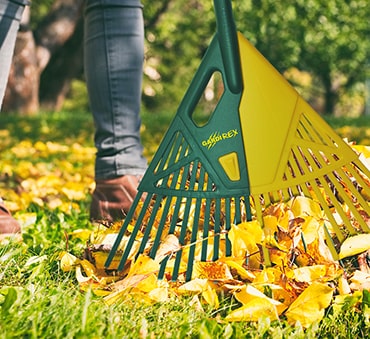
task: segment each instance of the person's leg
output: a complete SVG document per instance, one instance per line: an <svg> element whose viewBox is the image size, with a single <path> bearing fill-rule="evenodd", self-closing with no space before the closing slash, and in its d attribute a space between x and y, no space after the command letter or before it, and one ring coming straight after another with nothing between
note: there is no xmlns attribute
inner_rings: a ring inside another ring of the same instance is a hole
<svg viewBox="0 0 370 339"><path fill-rule="evenodd" d="M93 194L90 212L91 219L105 219L109 221L123 217L131 205L137 191L137 186L140 178L146 170L147 163L142 154L143 149L140 139L140 113L144 51L144 33L142 7L139 1L95 0L87 0L85 12L85 37L84 41L85 53L84 61L89 100L95 123L95 143L97 150L95 169L96 188Z"/></svg>
<svg viewBox="0 0 370 339"><path fill-rule="evenodd" d="M24 8L28 1L18 0L0 0L0 110L1 108L10 69L12 57L14 50L15 43L20 21ZM13 218L0 196L0 241L4 238L10 235L19 234L21 233L21 228L18 222Z"/></svg>
<svg viewBox="0 0 370 339"><path fill-rule="evenodd" d="M5 91L9 73L11 65L12 58L14 50L16 38L19 27L19 25L26 2L24 1L0 0L0 110L1 108L3 99Z"/></svg>

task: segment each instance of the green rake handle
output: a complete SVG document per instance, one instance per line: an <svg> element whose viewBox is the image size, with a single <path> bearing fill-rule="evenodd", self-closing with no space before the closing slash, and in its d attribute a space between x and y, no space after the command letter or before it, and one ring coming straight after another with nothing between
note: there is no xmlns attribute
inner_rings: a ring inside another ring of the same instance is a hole
<svg viewBox="0 0 370 339"><path fill-rule="evenodd" d="M230 94L239 95L243 89L243 84L242 80L238 41L235 23L233 17L231 2L230 0L214 0L214 9L216 18L217 30L213 39L204 58L212 62L201 63L197 72L179 108L179 113L183 112L187 112L191 115L194 111L207 85L210 78L217 69L218 62L221 62L222 72L225 78L225 83ZM220 53L220 61L218 58L216 49L219 47ZM211 55L207 57L207 53Z"/></svg>
<svg viewBox="0 0 370 339"><path fill-rule="evenodd" d="M228 84L230 91L235 94L241 92L242 88L241 67L240 67L238 43L235 23L233 18L231 0L214 0L214 8L216 17L217 29L217 33L220 45L221 53L224 63L226 80Z"/></svg>

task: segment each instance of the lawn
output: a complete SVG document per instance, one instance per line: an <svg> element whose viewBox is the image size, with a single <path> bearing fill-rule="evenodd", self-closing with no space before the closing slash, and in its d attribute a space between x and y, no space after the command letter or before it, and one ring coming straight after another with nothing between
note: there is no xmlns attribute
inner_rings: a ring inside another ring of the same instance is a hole
<svg viewBox="0 0 370 339"><path fill-rule="evenodd" d="M172 293L164 302L148 302L144 299L126 298L112 304L106 303L104 297L88 287L81 288L74 271L66 272L61 267L60 256L64 251L81 258L87 245L83 230L95 230L89 221L88 210L93 181L94 150L93 145L93 124L89 113L62 112L50 114L41 114L34 117L0 116L0 193L23 226L23 243L8 242L0 245L0 338L222 338L370 338L370 298L368 293L358 294L345 300L341 306L331 304L326 310L323 319L305 328L299 324L292 325L283 316L274 321L264 316L256 321L226 321L225 317L240 306L238 300L228 294L219 294L217 307L191 295L178 296ZM173 114L154 115L144 112L142 133L146 157L151 159ZM327 119L340 135L363 145L370 145L370 116L359 119Z"/></svg>

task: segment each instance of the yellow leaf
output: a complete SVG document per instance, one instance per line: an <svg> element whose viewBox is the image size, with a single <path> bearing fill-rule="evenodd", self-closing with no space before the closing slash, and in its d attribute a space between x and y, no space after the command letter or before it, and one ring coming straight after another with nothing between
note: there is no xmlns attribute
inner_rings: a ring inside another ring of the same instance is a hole
<svg viewBox="0 0 370 339"><path fill-rule="evenodd" d="M319 279L323 277L325 277L327 269L326 270L326 265L315 265L311 266L306 266L298 268L293 270L294 274L296 280L300 282L312 282Z"/></svg>
<svg viewBox="0 0 370 339"><path fill-rule="evenodd" d="M62 270L62 271L67 272L73 270L71 269L75 269L76 265L78 265L80 261L78 258L71 254L65 251L63 251L60 256L60 266Z"/></svg>
<svg viewBox="0 0 370 339"><path fill-rule="evenodd" d="M236 291L233 293L237 300L243 304L246 304L256 297L263 298L268 298L264 294L254 287L250 285L245 285L242 287L236 287Z"/></svg>
<svg viewBox="0 0 370 339"><path fill-rule="evenodd" d="M80 285L81 287L81 285L92 281L92 279L91 277L87 277L82 274L81 266L77 266L76 269L76 278Z"/></svg>
<svg viewBox="0 0 370 339"><path fill-rule="evenodd" d="M198 294L200 293L207 288L208 282L208 280L207 279L203 279L197 278L192 280L180 286L177 290L181 293L186 294L190 292L190 293L194 293Z"/></svg>
<svg viewBox="0 0 370 339"><path fill-rule="evenodd" d="M215 290L208 284L206 285L207 289L202 292L202 295L206 302L210 305L215 308L218 308L219 306L219 301L218 296Z"/></svg>
<svg viewBox="0 0 370 339"><path fill-rule="evenodd" d="M276 284L268 284L264 286L271 288L272 299L279 301L287 307L296 299L294 292L290 291L289 291L281 286Z"/></svg>
<svg viewBox="0 0 370 339"><path fill-rule="evenodd" d="M366 251L370 249L370 234L360 234L358 235L352 236L346 239L342 244L340 249L339 258L341 259L361 253Z"/></svg>
<svg viewBox="0 0 370 339"><path fill-rule="evenodd" d="M235 270L236 272L242 279L250 281L253 281L255 277L255 275L251 272L240 265L234 258L230 257L225 257L218 260L223 262L231 268Z"/></svg>
<svg viewBox="0 0 370 339"><path fill-rule="evenodd" d="M149 292L148 295L154 302L164 302L168 300L168 288L166 287L157 287Z"/></svg>
<svg viewBox="0 0 370 339"><path fill-rule="evenodd" d="M264 298L255 297L246 304L232 312L227 316L226 316L225 320L232 321L257 321L261 318L267 317L273 320L278 320L278 313L275 306L268 300Z"/></svg>
<svg viewBox="0 0 370 339"><path fill-rule="evenodd" d="M253 281L254 284L270 284L277 283L280 281L282 273L281 271L273 267L268 267L259 272L256 274L256 278ZM285 274L287 274L289 268L285 268Z"/></svg>
<svg viewBox="0 0 370 339"><path fill-rule="evenodd" d="M306 244L309 244L313 242L319 236L319 232L322 228L317 218L315 218L312 216L307 216L306 215L305 220L302 224L302 231L304 238Z"/></svg>
<svg viewBox="0 0 370 339"><path fill-rule="evenodd" d="M286 308L286 306L280 302L271 298L268 297L252 285L245 285L242 287L237 287L235 288L235 292L233 294L238 301L245 305L249 304L251 301L257 298L262 299L266 299L269 303L275 307L276 307L276 310L277 314L281 314Z"/></svg>
<svg viewBox="0 0 370 339"><path fill-rule="evenodd" d="M85 259L80 261L80 265L81 265L85 273L88 277L91 277L96 275L96 269L94 265L87 260Z"/></svg>
<svg viewBox="0 0 370 339"><path fill-rule="evenodd" d="M118 232L113 231L109 228L104 228L102 227L92 233L90 239L91 244L99 245L103 245L107 248L112 247L116 240ZM122 251L126 249L129 240L129 236L124 236L121 241L117 249L117 253L121 252L121 258L122 256ZM133 259L131 258L136 254L138 250L140 245L140 241L135 241L132 245L130 253L127 260Z"/></svg>
<svg viewBox="0 0 370 339"><path fill-rule="evenodd" d="M366 158L370 158L370 146L362 145L351 145L352 149L353 148L364 155Z"/></svg>
<svg viewBox="0 0 370 339"><path fill-rule="evenodd" d="M156 275L154 274L150 274L147 278L142 280L136 285L136 289L140 290L140 291L148 293L158 287L158 280Z"/></svg>
<svg viewBox="0 0 370 339"><path fill-rule="evenodd" d="M71 237L76 238L78 239L87 241L89 238L92 232L91 230L85 229L76 229L70 233Z"/></svg>
<svg viewBox="0 0 370 339"><path fill-rule="evenodd" d="M128 276L139 275L147 275L151 273L154 273L159 271L159 264L155 261L146 255L140 254L136 261L132 264L128 273Z"/></svg>
<svg viewBox="0 0 370 339"><path fill-rule="evenodd" d="M313 200L306 197L300 196L298 196L293 198L293 199L289 201L288 206L290 205L290 207L295 217L301 217L306 218L304 217L311 216L321 218L322 214L322 212L321 208L319 204Z"/></svg>
<svg viewBox="0 0 370 339"><path fill-rule="evenodd" d="M123 300L124 300L124 296L126 292L124 289L123 291L119 291L109 294L108 295L104 297L104 302L109 306L117 303Z"/></svg>
<svg viewBox="0 0 370 339"><path fill-rule="evenodd" d="M338 280L338 291L340 295L344 295L352 293L347 279L343 276L341 276Z"/></svg>
<svg viewBox="0 0 370 339"><path fill-rule="evenodd" d="M201 294L205 301L212 306L216 308L219 306L219 302L217 294L215 288L214 290L215 285L210 282L209 280L196 278L180 286L176 291L180 294Z"/></svg>
<svg viewBox="0 0 370 339"><path fill-rule="evenodd" d="M167 256L180 250L181 246L177 237L173 234L169 234L160 245L158 249L155 257L155 261L160 262Z"/></svg>
<svg viewBox="0 0 370 339"><path fill-rule="evenodd" d="M276 231L277 233L278 229L278 221L276 216L271 215L267 215L263 217L263 221L264 225L263 229L265 236L269 236L273 237Z"/></svg>
<svg viewBox="0 0 370 339"><path fill-rule="evenodd" d="M315 263L326 264L335 262L332 254L330 250L325 242L325 237L318 236L314 241L308 244L307 245L307 253L314 259Z"/></svg>
<svg viewBox="0 0 370 339"><path fill-rule="evenodd" d="M61 192L63 192L69 200L82 200L86 198L85 190L86 188L85 183L72 182L68 182L61 188Z"/></svg>
<svg viewBox="0 0 370 339"><path fill-rule="evenodd" d="M194 295L191 300L190 299L189 306L190 306L194 307L197 312L204 312L204 310L201 303L199 299L199 297L198 295Z"/></svg>
<svg viewBox="0 0 370 339"><path fill-rule="evenodd" d="M232 225L228 235L232 245L232 256L238 258L243 258L248 256L248 266L252 268L259 268L261 261L258 244L261 244L263 235L262 229L260 225L257 221L250 221L252 222L247 222L237 225Z"/></svg>
<svg viewBox="0 0 370 339"><path fill-rule="evenodd" d="M194 267L194 275L193 273L194 278L214 279L231 279L233 278L229 270L228 266L224 263L220 261L216 261L218 262L195 262Z"/></svg>
<svg viewBox="0 0 370 339"><path fill-rule="evenodd" d="M315 322L319 321L323 318L325 309L328 307L332 299L333 289L327 285L322 283L315 282L304 290L296 300L292 303L288 309L285 314L287 317L289 323L294 324L299 321L303 327L307 327Z"/></svg>
<svg viewBox="0 0 370 339"><path fill-rule="evenodd" d="M97 269L105 269L105 264L109 254L109 252L99 251L94 251L92 252L91 253L93 260L94 258L95 265ZM119 253L116 253L112 260L112 261L108 269L112 270L116 270L117 269L122 257L122 253L118 252Z"/></svg>
<svg viewBox="0 0 370 339"><path fill-rule="evenodd" d="M350 279L350 288L353 290L363 290L365 289L370 290L370 274L357 270L356 270L353 275Z"/></svg>
<svg viewBox="0 0 370 339"><path fill-rule="evenodd" d="M130 289L137 287L140 283L146 280L150 282L152 282L151 278L152 274L146 275L140 274L132 276L128 276L122 280L119 281L115 283L112 287L112 289L116 292L121 292L125 290Z"/></svg>
<svg viewBox="0 0 370 339"><path fill-rule="evenodd" d="M31 212L27 212L29 213L25 213L17 214L16 217L17 221L22 225L22 229L25 229L23 228L34 226L37 220L37 213Z"/></svg>

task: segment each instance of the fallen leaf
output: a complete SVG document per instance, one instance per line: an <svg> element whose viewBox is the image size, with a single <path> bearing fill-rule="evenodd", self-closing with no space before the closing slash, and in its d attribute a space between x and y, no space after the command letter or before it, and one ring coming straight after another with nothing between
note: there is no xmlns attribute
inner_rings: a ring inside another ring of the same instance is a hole
<svg viewBox="0 0 370 339"><path fill-rule="evenodd" d="M361 253L366 251L370 249L370 234L360 234L358 235L352 236L346 239L345 239L340 248L339 258L341 259Z"/></svg>
<svg viewBox="0 0 370 339"><path fill-rule="evenodd" d="M215 308L218 308L219 304L218 296L214 288L215 285L211 283L208 279L204 279L196 278L184 284L177 289L177 292L181 294L197 294L202 296L206 302Z"/></svg>
<svg viewBox="0 0 370 339"><path fill-rule="evenodd" d="M256 298L262 298L268 300L271 305L275 305L277 313L280 314L286 309L285 305L278 301L268 297L263 293L255 287L249 284L241 287L235 287L235 292L234 290L233 294L238 301L244 305L246 305Z"/></svg>
<svg viewBox="0 0 370 339"><path fill-rule="evenodd" d="M146 255L140 254L135 262L132 264L128 273L128 276L141 275L147 275L153 273L155 273L159 271L159 264L154 260Z"/></svg>
<svg viewBox="0 0 370 339"><path fill-rule="evenodd" d="M325 310L330 304L334 289L323 283L314 282L314 283L305 289L294 302L293 302L285 313L287 319L290 324L294 324L298 322L304 327L306 328L315 322L319 321L323 318Z"/></svg>
<svg viewBox="0 0 370 339"><path fill-rule="evenodd" d="M290 200L287 205L290 206L291 209L295 217L304 217L302 218L309 216L321 218L323 213L319 203L313 200L303 196L297 196Z"/></svg>
<svg viewBox="0 0 370 339"><path fill-rule="evenodd" d="M67 272L75 269L76 265L77 265L81 262L80 261L78 258L71 254L65 251L64 251L60 254L59 258L60 262L60 266L62 270L62 271Z"/></svg>
<svg viewBox="0 0 370 339"><path fill-rule="evenodd" d="M357 270L356 270L351 278L349 279L350 283L350 288L353 290L370 290L370 274Z"/></svg>
<svg viewBox="0 0 370 339"><path fill-rule="evenodd" d="M155 256L155 260L156 262L160 262L166 257L180 250L181 246L177 237L173 234L169 234L160 245Z"/></svg>
<svg viewBox="0 0 370 339"><path fill-rule="evenodd" d="M308 282L319 281L317 280L323 281L332 280L336 278L341 271L335 267L334 268L330 265L312 265L298 268L293 270L294 274L296 280L302 282Z"/></svg>
<svg viewBox="0 0 370 339"><path fill-rule="evenodd" d="M226 316L225 320L230 321L257 321L262 318L269 318L272 320L278 320L278 313L275 306L268 300L264 298L255 297L247 303L241 307L235 310Z"/></svg>
<svg viewBox="0 0 370 339"><path fill-rule="evenodd" d="M195 262L194 265L194 270L193 277L195 278L199 278L212 280L217 279L231 279L233 278L227 265L224 263L220 261L215 261L217 262Z"/></svg>
<svg viewBox="0 0 370 339"><path fill-rule="evenodd" d="M228 234L228 236L232 246L232 256L236 258L243 258L248 256L248 266L251 268L259 268L261 261L258 244L261 244L263 236L263 231L260 225L257 221L251 221L232 226Z"/></svg>

